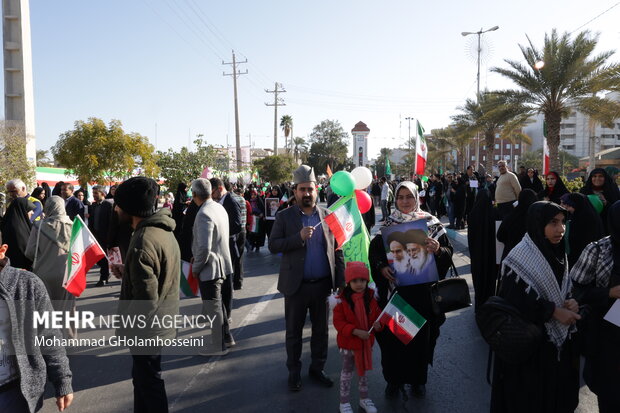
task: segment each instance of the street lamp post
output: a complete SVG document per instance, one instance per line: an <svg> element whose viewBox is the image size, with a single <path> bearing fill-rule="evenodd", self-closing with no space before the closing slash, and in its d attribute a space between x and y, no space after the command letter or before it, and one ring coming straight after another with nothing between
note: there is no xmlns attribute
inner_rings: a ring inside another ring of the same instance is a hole
<svg viewBox="0 0 620 413"><path fill-rule="evenodd" d="M411 117L407 117L405 118L408 122L408 145L410 160L412 155L411 152L411 120L415 119ZM411 168L411 164L410 167L410 178L412 175ZM414 173L416 172L414 171L413 171Z"/></svg>
<svg viewBox="0 0 620 413"><path fill-rule="evenodd" d="M480 65L481 43L481 35L488 32L498 30L500 26L495 26L491 28L486 30L481 29L476 32L463 32L460 34L464 37L474 34L478 36L477 41L477 99L477 103L479 103L480 93ZM477 170L480 163L479 154L480 156L479 133L476 133L476 166L475 170Z"/></svg>

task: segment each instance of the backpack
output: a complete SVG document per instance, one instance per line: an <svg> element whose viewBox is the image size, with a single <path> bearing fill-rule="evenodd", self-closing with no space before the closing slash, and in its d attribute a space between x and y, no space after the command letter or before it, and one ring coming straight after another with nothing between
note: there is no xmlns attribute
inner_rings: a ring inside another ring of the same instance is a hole
<svg viewBox="0 0 620 413"><path fill-rule="evenodd" d="M476 312L476 322L484 339L489 345L492 352L506 363L517 364L528 360L538 348L543 339L543 332L541 328L523 317L517 308L499 296L491 296Z"/></svg>

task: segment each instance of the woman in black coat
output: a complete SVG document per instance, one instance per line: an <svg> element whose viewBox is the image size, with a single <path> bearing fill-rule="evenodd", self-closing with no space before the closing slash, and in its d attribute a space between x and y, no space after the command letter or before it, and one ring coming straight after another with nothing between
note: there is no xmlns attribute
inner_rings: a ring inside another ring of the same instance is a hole
<svg viewBox="0 0 620 413"><path fill-rule="evenodd" d="M503 261L498 295L518 310L522 317L541 331L543 339L524 362L514 362L495 357L491 401L491 413L573 413L578 404L579 384L579 359L577 343L573 335L576 331L575 323L580 319L578 302L571 298L571 286L563 240L567 211L554 203L543 201L532 204L528 211L527 232L523 239L508 255Z"/></svg>
<svg viewBox="0 0 620 413"><path fill-rule="evenodd" d="M561 205L569 212L569 216L567 224L567 233L565 237L567 241L566 245L569 265L569 269L575 265L585 247L591 242L597 241L602 238L604 234L603 227L600 216L596 211L587 197L580 193L570 193L562 196Z"/></svg>
<svg viewBox="0 0 620 413"><path fill-rule="evenodd" d="M431 294L431 283L408 285L400 285L399 273L395 274L389 264L381 233L370 242L369 259L373 278L376 283L380 307L385 307L391 294L395 291L423 317L428 321L416 335L414 340L405 345L388 329L376 333L376 338L381 350L381 361L384 379L388 382L384 394L389 398L395 398L406 383L411 384L414 396L425 397L428 365L432 364L435 346L439 335L439 329L445 320L445 316L436 305ZM430 234L439 233L443 230L443 226L436 217L420 210L417 186L408 180L400 183L396 189L396 209L386 220L382 229L393 225L420 220L426 220ZM434 253L438 274L443 278L451 265L453 248L445 232L437 240L427 237L425 245L429 254Z"/></svg>
<svg viewBox="0 0 620 413"><path fill-rule="evenodd" d="M25 255L26 248L32 226L30 218L35 208L34 204L26 199L20 197L11 201L0 225L0 231L2 235L2 243L9 245L6 256L11 260L11 266L30 271L32 266L32 261L28 259Z"/></svg>
<svg viewBox="0 0 620 413"><path fill-rule="evenodd" d="M590 390L598 396L599 413L620 413L620 376L617 369L620 364L620 327L604 320L605 315L620 296L620 202L616 202L609 208L608 225L611 235L586 246L576 264L571 271L575 297L580 303L590 305L585 335L585 354L584 379Z"/></svg>
<svg viewBox="0 0 620 413"><path fill-rule="evenodd" d="M455 225L457 230L464 229L464 219L466 204L466 192L465 179L462 175L457 178L455 182L453 181L451 190L452 194L453 204L455 220Z"/></svg>
<svg viewBox="0 0 620 413"><path fill-rule="evenodd" d="M497 233L497 240L504 244L503 253L501 259L503 260L508 254L523 238L526 232L527 224L527 212L529 208L537 199L537 195L530 189L525 189L520 192L517 206L505 217L500 226Z"/></svg>
<svg viewBox="0 0 620 413"><path fill-rule="evenodd" d="M603 209L601 213L601 217L606 235L608 233L607 228L607 214L608 208L620 199L620 192L616 184L602 168L595 168L590 174L584 186L580 191L583 195L597 195L603 204Z"/></svg>
<svg viewBox="0 0 620 413"><path fill-rule="evenodd" d="M522 189L530 189L537 193L541 192L544 188L542 182L538 176L538 172L531 168L529 168L526 175L520 179L520 182Z"/></svg>
<svg viewBox="0 0 620 413"><path fill-rule="evenodd" d="M561 196L569 192L561 178L557 172L551 171L545 178L546 182L546 186L544 190L540 191L538 194L538 200L544 201L548 201L553 202L559 205L561 201Z"/></svg>

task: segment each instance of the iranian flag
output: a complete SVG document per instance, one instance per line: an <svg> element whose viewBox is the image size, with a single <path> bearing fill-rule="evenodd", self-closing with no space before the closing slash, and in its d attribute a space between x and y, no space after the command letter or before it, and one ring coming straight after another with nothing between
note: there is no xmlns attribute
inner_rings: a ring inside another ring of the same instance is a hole
<svg viewBox="0 0 620 413"><path fill-rule="evenodd" d="M380 323L388 327L393 333L397 337L406 345L410 342L427 321L409 305L405 300L400 297L396 292L392 297L379 317Z"/></svg>
<svg viewBox="0 0 620 413"><path fill-rule="evenodd" d="M416 119L416 135L417 133L416 142L416 169L415 173L419 175L424 175L425 167L427 158L428 150L427 144L424 135L424 130L421 124Z"/></svg>
<svg viewBox="0 0 620 413"><path fill-rule="evenodd" d="M543 169L543 175L548 175L550 171L550 163L549 150L547 142L547 137L543 138L543 166L542 171Z"/></svg>
<svg viewBox="0 0 620 413"><path fill-rule="evenodd" d="M185 261L181 261L180 293L180 297L200 297L199 282L197 277L193 274L190 262Z"/></svg>
<svg viewBox="0 0 620 413"><path fill-rule="evenodd" d="M348 197L350 198L343 203L338 205L333 211L333 212L325 217L325 221L334 235L339 249L342 248L345 243L351 239L355 232L356 228L362 225L359 210L355 211L357 207L355 197Z"/></svg>
<svg viewBox="0 0 620 413"><path fill-rule="evenodd" d="M70 247L68 253L68 262L63 282L63 287L74 296L79 297L86 287L86 274L97 262L106 256L103 250L79 215L74 218L72 229Z"/></svg>

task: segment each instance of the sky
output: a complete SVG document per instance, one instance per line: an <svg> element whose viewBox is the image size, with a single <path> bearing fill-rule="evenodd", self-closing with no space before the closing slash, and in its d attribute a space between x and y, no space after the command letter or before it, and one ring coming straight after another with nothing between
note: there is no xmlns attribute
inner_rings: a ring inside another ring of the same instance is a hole
<svg viewBox="0 0 620 413"><path fill-rule="evenodd" d="M246 74L238 77L238 91L241 145L272 149L274 120L273 96L264 90L273 90L275 81L282 84L287 93L280 94L287 106L278 107L278 118L285 114L292 116L295 136L307 138L314 126L326 119L337 120L348 133L361 120L370 127L369 150L371 158L383 147L395 148L406 144L408 133L407 117L418 118L427 131L447 125L465 99L476 97L476 36L461 37L461 31L476 31L498 25L500 29L483 35L483 59L481 67L481 89L510 88L513 84L488 70L495 66L505 66L503 59L523 60L518 45L527 42L526 34L538 46L553 27L561 32L587 29L599 35L599 51L617 49L620 44L620 1L530 0L503 2L482 0L429 2L393 0L379 2L367 0L260 1L154 0L30 0L37 149L49 149L63 132L73 129L74 122L92 117L121 120L126 132L142 133L160 150L185 146L201 133L209 144L227 146L235 143L233 84L229 64L233 48ZM283 133L279 130L279 143L283 146ZM620 61L619 53L611 61Z"/></svg>

